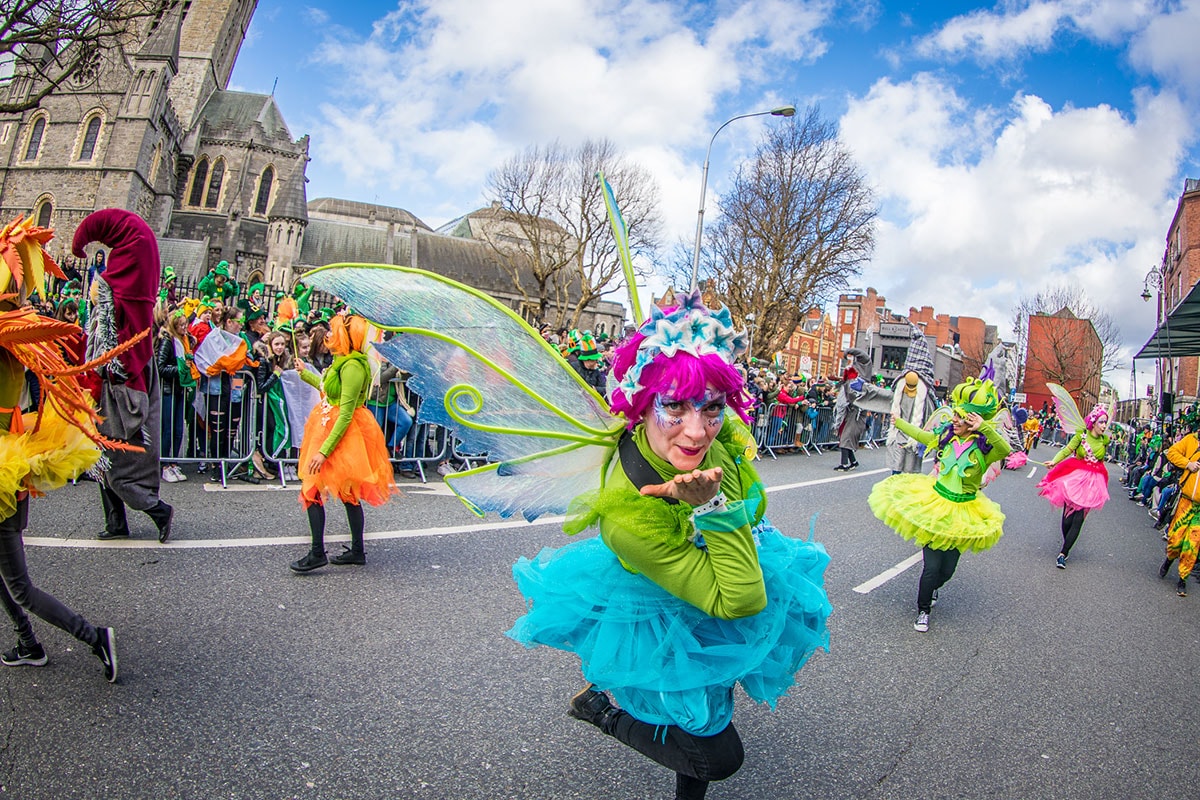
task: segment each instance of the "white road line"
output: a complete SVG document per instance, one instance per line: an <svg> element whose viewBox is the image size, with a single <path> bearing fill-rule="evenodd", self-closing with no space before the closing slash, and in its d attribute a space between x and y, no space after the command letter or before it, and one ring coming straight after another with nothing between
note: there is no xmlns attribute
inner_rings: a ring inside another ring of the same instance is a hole
<svg viewBox="0 0 1200 800"><path fill-rule="evenodd" d="M1031 468L1031 469L1027 476L1027 478L1032 478L1036 472L1037 471L1037 467L1035 466Z"/></svg>
<svg viewBox="0 0 1200 800"><path fill-rule="evenodd" d="M914 555L854 588L853 591L860 594L866 594L879 587L901 574L922 560L922 552L918 552Z"/></svg>
<svg viewBox="0 0 1200 800"><path fill-rule="evenodd" d="M24 537L24 544L42 547L112 549L207 549L285 545L289 546L309 544L311 539L306 535L281 537L246 537L196 540L172 539L165 543L159 543L155 538L106 540L88 539L66 539L51 537ZM564 515L542 517L531 523L523 520L487 522L443 527L365 533L367 540L382 540L427 537L555 524L560 525L565 519ZM841 481L888 472L885 468L766 488L769 493ZM420 488L413 486L401 490L424 494L454 495L445 484L430 483ZM271 490L260 486L230 486L226 490L206 483L205 491L258 491ZM349 541L349 534L326 536L327 541Z"/></svg>

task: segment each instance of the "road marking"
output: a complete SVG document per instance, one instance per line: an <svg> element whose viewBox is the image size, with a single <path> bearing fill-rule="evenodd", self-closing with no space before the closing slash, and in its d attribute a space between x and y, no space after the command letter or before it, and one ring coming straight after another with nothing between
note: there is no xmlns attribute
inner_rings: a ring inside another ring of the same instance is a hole
<svg viewBox="0 0 1200 800"><path fill-rule="evenodd" d="M1027 478L1032 478L1036 472L1037 468L1036 466L1033 466L1027 476Z"/></svg>
<svg viewBox="0 0 1200 800"><path fill-rule="evenodd" d="M304 535L280 537L246 537L196 540L172 539L165 543L159 543L155 538L106 540L88 539L67 539L52 537L24 537L24 544L33 546L66 548L121 549L207 549L285 545L289 546L310 544L310 536ZM559 524L566 520L564 515L542 517L532 522L522 520L488 522L422 529L385 531L364 534L366 540L383 540L424 537ZM891 471L884 469L859 472L766 488L769 493L853 479ZM455 496L444 483L430 483L422 487L412 486L404 489L418 494ZM231 486L225 489L211 488L212 484L205 484L205 491L262 491L277 490L283 487L244 486ZM327 541L349 541L349 534L326 536Z"/></svg>
<svg viewBox="0 0 1200 800"><path fill-rule="evenodd" d="M918 552L907 559L854 588L853 591L860 594L866 594L879 587L901 574L922 560L922 552Z"/></svg>
<svg viewBox="0 0 1200 800"><path fill-rule="evenodd" d="M204 483L204 491L212 493L266 492L286 490L299 492L299 484L291 484L284 486L274 483L265 482L259 485L231 483L223 487L218 483ZM431 482L424 484L396 484L401 494L412 492L423 494L451 497L455 496L448 486L441 482Z"/></svg>

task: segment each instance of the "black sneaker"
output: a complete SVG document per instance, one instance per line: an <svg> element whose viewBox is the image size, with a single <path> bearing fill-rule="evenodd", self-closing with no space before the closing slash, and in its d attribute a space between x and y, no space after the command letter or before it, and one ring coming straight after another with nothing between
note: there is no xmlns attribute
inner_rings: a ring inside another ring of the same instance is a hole
<svg viewBox="0 0 1200 800"><path fill-rule="evenodd" d="M593 685L589 685L571 699L568 711L568 716L590 723L604 730L604 726L617 711L605 693L596 690Z"/></svg>
<svg viewBox="0 0 1200 800"><path fill-rule="evenodd" d="M324 551L317 552L311 551L303 558L290 564L290 568L294 571L300 573L308 572L327 565L329 562Z"/></svg>
<svg viewBox="0 0 1200 800"><path fill-rule="evenodd" d="M859 468L860 464L856 461L847 466L846 471L850 471Z"/></svg>
<svg viewBox="0 0 1200 800"><path fill-rule="evenodd" d="M111 683L115 683L118 676L118 664L114 630L110 627L97 628L98 639L96 644L92 646L92 652L102 661L105 679Z"/></svg>
<svg viewBox="0 0 1200 800"><path fill-rule="evenodd" d="M28 646L18 643L16 647L0 655L0 662L7 666L43 666L47 664L48 658L42 645L38 643Z"/></svg>
<svg viewBox="0 0 1200 800"><path fill-rule="evenodd" d="M364 552L360 551L356 551L348 547L344 547L342 553L328 559L328 562L335 565L365 565L366 561Z"/></svg>
<svg viewBox="0 0 1200 800"><path fill-rule="evenodd" d="M1184 578L1179 578L1177 585L1177 592L1178 596L1183 597L1187 597L1187 591L1186 582Z"/></svg>
<svg viewBox="0 0 1200 800"><path fill-rule="evenodd" d="M131 535L128 530L116 532L111 532L107 530L103 530L96 535L96 539L103 540L126 539Z"/></svg>
<svg viewBox="0 0 1200 800"><path fill-rule="evenodd" d="M1170 569L1173 559L1166 559L1160 567L1159 574L1160 579L1165 579Z"/></svg>
<svg viewBox="0 0 1200 800"><path fill-rule="evenodd" d="M840 464L832 469L835 471L847 471L849 468L849 466Z"/></svg>

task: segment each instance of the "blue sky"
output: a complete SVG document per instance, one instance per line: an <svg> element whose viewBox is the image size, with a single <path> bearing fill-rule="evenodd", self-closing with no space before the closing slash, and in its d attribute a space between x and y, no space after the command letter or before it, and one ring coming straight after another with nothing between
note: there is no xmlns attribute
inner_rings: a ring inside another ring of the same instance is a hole
<svg viewBox="0 0 1200 800"><path fill-rule="evenodd" d="M1161 260L1166 234L1185 178L1200 176L1196 150L1200 101L1200 0L1016 0L1001 3L756 0L700 3L665 0L441 0L292 3L260 1L230 87L275 94L294 136L312 135L308 197L334 196L403 207L434 227L483 204L486 173L527 145L607 136L657 178L670 242L693 237L704 150L715 128L734 115L785 104L817 105L839 128L879 198L881 213L875 256L859 282L885 295L894 311L931 304L940 312L982 317L1008 335L1015 300L1057 282L1079 285L1119 322L1130 356L1153 331L1154 308L1138 299L1145 273ZM732 170L773 118L738 121L724 130L714 146L709 183L709 219ZM1124 397L1128 386L1128 363L1109 377ZM1144 390L1153 363L1140 361L1139 388Z"/></svg>

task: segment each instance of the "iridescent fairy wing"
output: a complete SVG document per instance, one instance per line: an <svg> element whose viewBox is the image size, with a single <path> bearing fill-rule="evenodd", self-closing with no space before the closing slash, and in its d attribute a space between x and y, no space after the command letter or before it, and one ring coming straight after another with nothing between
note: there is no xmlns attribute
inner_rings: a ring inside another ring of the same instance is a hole
<svg viewBox="0 0 1200 800"><path fill-rule="evenodd" d="M389 362L411 375L406 385L423 398L417 420L450 428L467 452L486 454L491 464L448 477L447 483L476 514L494 510L506 516L519 512L531 519L543 513L562 512L573 497L597 486L625 421L611 414L605 402L561 357L556 350L510 309L483 293L439 275L411 268L383 265L335 264L306 273L304 283L338 296L374 324L395 334L389 341L374 345Z"/></svg>
<svg viewBox="0 0 1200 800"><path fill-rule="evenodd" d="M1056 413L1062 428L1068 435L1072 435L1076 432L1085 428L1083 417L1074 400L1063 386L1053 383L1047 383L1047 388L1054 398Z"/></svg>

